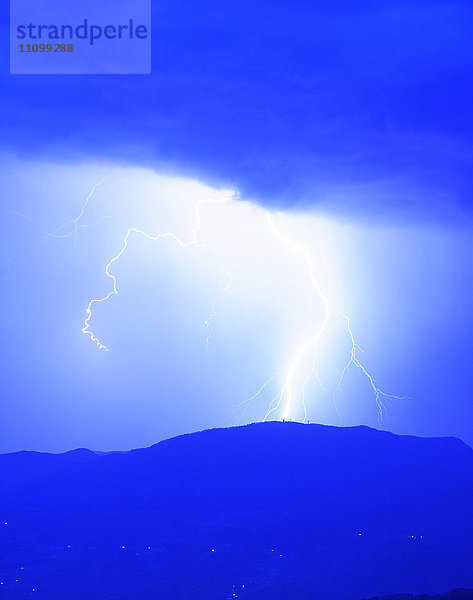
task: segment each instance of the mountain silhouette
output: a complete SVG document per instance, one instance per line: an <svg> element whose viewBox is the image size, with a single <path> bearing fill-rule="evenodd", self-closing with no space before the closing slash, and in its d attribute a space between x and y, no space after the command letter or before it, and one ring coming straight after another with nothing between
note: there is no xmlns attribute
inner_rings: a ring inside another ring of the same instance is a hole
<svg viewBox="0 0 473 600"><path fill-rule="evenodd" d="M214 429L173 438L144 449L114 453L96 453L82 449L58 455L30 452L0 455L0 598L7 600L33 597L48 600L214 600L238 598L256 600L356 600L398 594L397 599L410 598L401 594L444 594L458 588L473 588L473 450L458 439L400 436L366 427L342 428L286 422L272 422L225 429ZM462 595L444 598L464 600Z"/></svg>

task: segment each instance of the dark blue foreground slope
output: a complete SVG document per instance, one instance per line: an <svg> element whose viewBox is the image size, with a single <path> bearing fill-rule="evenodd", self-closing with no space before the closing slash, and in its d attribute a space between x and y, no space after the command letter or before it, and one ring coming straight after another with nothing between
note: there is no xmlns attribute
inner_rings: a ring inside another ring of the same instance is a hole
<svg viewBox="0 0 473 600"><path fill-rule="evenodd" d="M455 588L473 587L473 450L455 438L424 439L398 436L364 427L340 428L275 422L228 429L217 429L174 438L146 449L101 455L83 449L61 455L21 453L0 456L0 595L5 600L35 597L47 600L169 600L245 598L255 600L352 600L397 593L444 593Z"/></svg>
<svg viewBox="0 0 473 600"><path fill-rule="evenodd" d="M419 595L401 594L373 598L370 600L473 600L473 590L463 589L457 589L445 594L437 595L423 594Z"/></svg>

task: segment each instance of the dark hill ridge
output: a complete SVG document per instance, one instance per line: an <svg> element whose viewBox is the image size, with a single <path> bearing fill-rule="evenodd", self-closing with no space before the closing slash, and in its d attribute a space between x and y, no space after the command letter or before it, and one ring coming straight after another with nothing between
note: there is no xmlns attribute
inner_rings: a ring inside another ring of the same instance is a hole
<svg viewBox="0 0 473 600"><path fill-rule="evenodd" d="M438 594L460 587L473 588L473 450L455 438L420 438L394 435L364 427L342 428L274 422L235 428L211 430L172 438L148 448L124 453L93 453L84 449L58 455L25 452L0 456L0 523L0 564L1 598L29 598L31 594L49 600L70 600L100 599L173 600L243 598L263 600L350 600L403 592Z"/></svg>

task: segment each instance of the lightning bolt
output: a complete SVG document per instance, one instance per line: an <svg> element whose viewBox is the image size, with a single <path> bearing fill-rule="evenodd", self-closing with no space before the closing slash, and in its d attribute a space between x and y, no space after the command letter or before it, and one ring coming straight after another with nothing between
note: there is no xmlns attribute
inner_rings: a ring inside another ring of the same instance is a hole
<svg viewBox="0 0 473 600"><path fill-rule="evenodd" d="M257 391L238 405L231 415L244 407L243 417L251 404L265 393L277 381L281 380L278 392L269 405L263 420L268 420L275 412L284 420L293 418L302 411L303 421L307 420L307 387L312 377L316 377L321 390L326 391L317 369L318 358L322 340L332 319L339 319L343 321L349 348L347 360L331 393L334 405L341 421L342 417L337 404L337 396L341 390L347 374L351 368L358 369L369 385L377 407L379 420L382 421L388 405L393 401L399 401L407 398L386 393L379 387L359 356L363 351L355 338L350 318L331 302L322 289L317 278L312 257L309 250L286 234L277 226L272 214L266 211L266 221L272 233L286 246L296 254L305 265L307 276L315 298L322 309L317 324L304 331L305 340L297 346L286 368L275 373L260 386ZM228 200L211 198L198 201L195 206L194 221L189 240L183 240L171 231L154 234L135 227L128 228L118 252L110 259L105 267L105 275L111 282L111 288L104 296L90 299L86 309L82 330L98 348L108 352L109 348L90 327L95 305L107 302L118 293L118 283L113 268L126 251L133 236L141 236L150 241L170 239L182 248L192 247L209 250L225 272L224 284L215 291L209 315L204 322L206 333L205 349L209 347L213 322L217 316L216 308L219 296L229 291L232 283L232 275L222 257L215 248L200 239L201 219L201 208L208 203L219 204ZM100 220L116 215L100 216L94 224L82 223L97 188L105 182L102 178L94 184L76 216L51 232L33 217L0 204L9 213L32 222L43 232L42 236L31 241L29 245L50 238L77 237L80 228L95 226ZM9 259L9 265L19 253L27 249L23 249Z"/></svg>
<svg viewBox="0 0 473 600"><path fill-rule="evenodd" d="M336 308L337 314L346 321L346 328L349 338L351 347L349 360L344 367L333 393L334 400L341 387L347 371L352 365L361 371L364 376L368 381L373 392L376 404L378 408L378 415L381 423L386 409L386 403L388 404L394 400L402 401L407 399L407 397L388 394L381 390L376 384L372 376L358 358L357 351L364 352L355 340L351 325L351 319Z"/></svg>
<svg viewBox="0 0 473 600"><path fill-rule="evenodd" d="M282 372L277 372L267 379L253 395L247 398L238 404L229 416L224 420L226 421L230 420L239 410L239 409L244 407L244 410L240 418L243 418L252 402L262 394L267 386L280 376Z"/></svg>
<svg viewBox="0 0 473 600"><path fill-rule="evenodd" d="M0 206L11 215L19 217L30 222L40 229L45 234L32 240L24 247L17 252L8 259L6 273L3 279L8 280L11 269L11 266L15 259L21 254L25 252L32 246L37 243L51 238L55 239L66 238L73 236L77 237L79 230L83 228L95 227L102 219L111 218L117 215L104 215L99 217L94 224L80 224L80 223L97 188L104 183L104 179L100 179L93 186L81 207L80 211L76 217L61 225L51 232L40 222L36 219L25 213L13 210L3 203L0 203ZM72 226L68 232L66 230Z"/></svg>
<svg viewBox="0 0 473 600"><path fill-rule="evenodd" d="M404 397L387 394L377 386L373 377L358 357L358 352L362 351L354 336L350 318L331 303L320 287L314 268L312 257L309 250L282 232L277 226L271 214L267 211L266 216L269 227L279 239L301 257L306 266L309 280L315 296L323 308L322 322L318 326L311 330L309 339L300 345L289 362L281 388L276 398L272 401L264 418L265 421L274 413L282 409L282 420L292 418L297 408L296 404L300 403L304 416L304 422L307 418L306 387L311 377L315 375L321 388L324 389L316 368L320 341L326 331L330 319L335 316L344 320L350 347L349 358L342 370L332 395L335 407L340 418L341 414L336 403L336 395L340 391L348 369L352 366L360 370L369 383L373 393L378 411L378 417L381 423L386 409L386 404L393 400L404 400ZM271 380L268 380L250 400L255 399ZM303 370L308 358L312 358L311 368Z"/></svg>
<svg viewBox="0 0 473 600"><path fill-rule="evenodd" d="M131 234L140 235L151 241L158 241L164 239L171 239L182 248L191 247L201 248L209 250L221 265L225 272L225 282L224 286L218 289L213 299L211 313L204 322L207 332L205 348L208 348L211 334L211 324L216 316L216 305L219 294L229 291L232 280L232 276L223 259L217 251L207 243L199 241L199 234L201 223L201 207L208 203L219 204L226 201L226 198L218 199L211 199L199 200L196 205L195 212L195 223L191 231L191 239L187 241L181 240L177 235L172 232L159 233L154 235L140 229L132 227L128 229L125 235L122 246L118 253L110 259L105 268L105 273L112 283L112 287L108 293L102 297L91 299L86 309L86 316L83 324L82 333L89 336L91 341L95 343L99 349L109 351L109 348L101 341L90 327L93 314L94 305L106 302L114 295L118 295L117 278L110 270L113 266L127 250Z"/></svg>
<svg viewBox="0 0 473 600"><path fill-rule="evenodd" d="M104 179L100 179L97 183L94 184L90 192L81 208L79 214L73 219L60 226L55 230L46 236L44 237L51 237L56 238L65 237L69 237L74 234L77 235L79 227L79 222L84 215L88 207L89 203L95 192L97 188L104 183ZM70 226L72 226L72 230L68 233L59 233ZM100 217L99 219L106 217Z"/></svg>

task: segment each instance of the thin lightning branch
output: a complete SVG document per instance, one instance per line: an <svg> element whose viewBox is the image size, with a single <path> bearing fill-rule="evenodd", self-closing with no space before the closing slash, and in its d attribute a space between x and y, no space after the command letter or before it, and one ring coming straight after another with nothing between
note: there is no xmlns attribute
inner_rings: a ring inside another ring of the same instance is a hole
<svg viewBox="0 0 473 600"><path fill-rule="evenodd" d="M268 408L268 410L263 420L263 421L267 421L273 412L277 411L279 408L283 400L284 394L286 393L287 387L287 380L286 382L281 389L277 396L273 399Z"/></svg>
<svg viewBox="0 0 473 600"><path fill-rule="evenodd" d="M221 257L212 247L206 246L209 250L210 249L222 266L225 272L226 278L225 285L218 289L215 294L212 302L211 313L204 322L204 326L206 327L207 331L206 341L205 345L205 349L208 350L212 331L211 327L213 320L217 317L216 306L219 295L228 292L230 288L232 281L232 275L228 268L226 264Z"/></svg>
<svg viewBox="0 0 473 600"><path fill-rule="evenodd" d="M247 398L241 402L237 406L228 417L226 420L230 420L241 407L245 406L244 412L242 413L241 418L244 417L249 407L254 400L261 395L267 386L279 376L281 375L281 372L277 372L264 382L258 390L251 397Z"/></svg>
<svg viewBox="0 0 473 600"><path fill-rule="evenodd" d="M346 325L351 345L350 357L349 360L344 367L336 387L333 393L334 398L340 389L347 371L350 366L352 365L359 369L369 382L374 394L376 404L378 408L378 417L381 423L386 409L385 403L389 403L393 400L404 400L407 398L403 396L397 396L383 392L375 383L374 379L357 357L357 351L363 351L356 342L354 336L351 326L351 321L349 317L337 309L336 308L338 314L346 321Z"/></svg>
<svg viewBox="0 0 473 600"><path fill-rule="evenodd" d="M2 202L0 205L6 212L10 214L24 219L32 223L38 227L47 235L49 235L48 230L38 221L29 215L25 213L11 209L7 205Z"/></svg>
<svg viewBox="0 0 473 600"><path fill-rule="evenodd" d="M44 232L44 235L32 240L23 248L8 259L7 264L7 271L4 277L5 281L9 276L12 262L22 253L27 251L33 245L44 240L51 238L57 239L70 237L74 235L77 237L79 229L92 227L103 218L110 218L113 216L106 215L99 217L94 225L82 224L78 225L84 215L91 200L98 186L104 184L104 178L94 184L83 205L78 215L73 219L61 225L53 231L49 231L43 224L29 215L22 212L16 211L11 209L3 203L0 204L5 211L12 215L20 217L32 223ZM60 233L72 225L74 229L65 233Z"/></svg>
<svg viewBox="0 0 473 600"><path fill-rule="evenodd" d="M70 237L73 233L77 234L78 230L78 223L82 218L86 211L89 203L95 192L96 188L104 183L104 179L100 179L97 183L94 184L81 209L78 215L73 219L60 226L46 237L53 237L57 238L66 237ZM61 231L72 225L74 230L67 234L60 234Z"/></svg>
<svg viewBox="0 0 473 600"><path fill-rule="evenodd" d="M34 218L27 214L22 212L13 210L3 203L0 204L5 211L12 215L17 216L29 221L42 230L45 234L44 236L33 241L32 243L41 240L52 237L56 238L65 237L70 237L73 233L77 233L79 220L81 220L86 210L91 199L95 192L96 188L104 183L104 179L100 180L94 184L83 205L78 215L73 219L61 225L51 232L44 225ZM71 225L74 225L74 229L71 232L64 234L59 233ZM85 227L86 225L81 226Z"/></svg>
<svg viewBox="0 0 473 600"><path fill-rule="evenodd" d="M219 204L226 200L205 199L198 202L195 211L195 224L191 231L192 235L190 240L185 242L171 232L160 233L155 235L150 234L140 229L134 228L129 228L124 238L122 247L116 255L111 258L105 268L105 274L112 282L112 288L104 297L91 299L86 309L86 315L82 332L90 337L91 341L95 343L99 349L109 351L109 349L95 334L90 328L90 322L93 312L93 307L98 304L108 301L111 297L118 294L117 280L115 275L111 271L113 264L118 261L127 249L131 234L141 235L151 241L156 241L164 239L171 239L182 248L191 247L203 248L209 250L221 264L225 271L226 275L226 284L216 292L212 304L212 311L209 317L205 320L204 325L208 330L206 342L206 347L208 347L210 336L210 326L212 321L216 315L215 309L217 297L220 293L228 291L232 280L231 274L222 258L213 247L203 242L199 242L199 235L201 220L200 210L202 206L208 203Z"/></svg>

